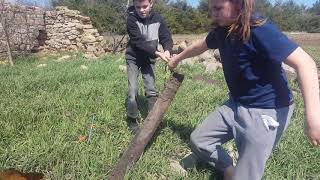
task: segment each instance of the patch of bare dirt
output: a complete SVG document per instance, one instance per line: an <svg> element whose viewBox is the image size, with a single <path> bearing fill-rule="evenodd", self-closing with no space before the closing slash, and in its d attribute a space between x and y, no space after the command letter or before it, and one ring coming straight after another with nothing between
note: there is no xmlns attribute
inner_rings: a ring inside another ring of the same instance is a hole
<svg viewBox="0 0 320 180"><path fill-rule="evenodd" d="M286 33L289 38L294 41L301 46L320 46L320 33L308 33L301 32L297 33Z"/></svg>
<svg viewBox="0 0 320 180"><path fill-rule="evenodd" d="M202 82L207 85L212 85L219 84L220 82L216 80L212 79L209 78L202 75L195 75L192 79L196 81L198 81Z"/></svg>

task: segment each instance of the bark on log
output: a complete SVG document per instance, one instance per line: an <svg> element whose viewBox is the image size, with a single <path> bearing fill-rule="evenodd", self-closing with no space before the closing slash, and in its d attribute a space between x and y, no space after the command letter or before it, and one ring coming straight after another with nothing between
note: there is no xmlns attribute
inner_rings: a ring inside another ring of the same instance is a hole
<svg viewBox="0 0 320 180"><path fill-rule="evenodd" d="M108 179L111 180L122 180L127 170L131 168L139 158L143 152L146 146L153 136L156 130L160 124L164 115L168 108L182 82L184 78L184 75L176 73L174 73L170 79L166 84L165 88L162 93L158 98L152 109L146 118L141 128L137 133L126 151L122 156L118 163L111 173Z"/></svg>

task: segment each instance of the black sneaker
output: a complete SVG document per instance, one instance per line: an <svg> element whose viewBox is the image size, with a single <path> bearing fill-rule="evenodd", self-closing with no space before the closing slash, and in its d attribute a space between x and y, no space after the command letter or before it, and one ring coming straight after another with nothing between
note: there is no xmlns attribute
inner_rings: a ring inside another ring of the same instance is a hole
<svg viewBox="0 0 320 180"><path fill-rule="evenodd" d="M127 117L127 123L128 127L132 134L136 134L139 130L139 125L137 119L138 118L135 118Z"/></svg>
<svg viewBox="0 0 320 180"><path fill-rule="evenodd" d="M180 165L181 165L183 169L188 170L194 168L198 165L200 160L199 159L195 154L191 152L192 153L189 153L183 157L184 158L180 161Z"/></svg>
<svg viewBox="0 0 320 180"><path fill-rule="evenodd" d="M133 118L128 116L127 118L127 122L130 123L137 123L137 121L138 123L137 118Z"/></svg>

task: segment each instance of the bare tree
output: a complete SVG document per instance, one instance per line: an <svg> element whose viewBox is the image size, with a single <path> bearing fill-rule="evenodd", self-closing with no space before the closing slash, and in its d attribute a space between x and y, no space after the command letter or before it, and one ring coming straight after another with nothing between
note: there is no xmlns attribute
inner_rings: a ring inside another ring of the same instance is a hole
<svg viewBox="0 0 320 180"><path fill-rule="evenodd" d="M89 6L93 6L96 5L96 1L94 0L86 0L86 2Z"/></svg>
<svg viewBox="0 0 320 180"><path fill-rule="evenodd" d="M7 16L6 15L6 7L5 2L4 0L0 0L0 27L4 33L4 40L6 45L8 58L9 60L10 65L12 66L14 65L13 61L11 48L10 45L10 40L8 30L9 29Z"/></svg>
<svg viewBox="0 0 320 180"><path fill-rule="evenodd" d="M125 47L124 48L122 47L119 51L119 48L121 45L126 36L126 34L124 34L121 38L120 40L116 40L115 36L112 36L113 40L112 49L112 53L115 54L117 52L122 51ZM124 22L126 22L127 18L127 10L130 4L130 0L127 0L127 3L125 7L124 8L123 13L121 17L122 18L126 19L125 20ZM120 24L119 24L120 26L122 25Z"/></svg>

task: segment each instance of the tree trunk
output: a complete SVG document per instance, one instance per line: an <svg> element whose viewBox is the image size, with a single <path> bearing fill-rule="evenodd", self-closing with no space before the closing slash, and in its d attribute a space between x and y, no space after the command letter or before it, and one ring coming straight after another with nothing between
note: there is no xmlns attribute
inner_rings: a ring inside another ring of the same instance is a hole
<svg viewBox="0 0 320 180"><path fill-rule="evenodd" d="M153 108L145 120L141 128L137 133L126 151L118 162L117 166L113 170L110 175L108 179L111 180L122 180L127 170L131 168L139 158L143 152L146 146L153 136L170 104L174 97L184 78L184 75L176 73L174 73L170 79L166 84L165 88L162 93L158 98Z"/></svg>
<svg viewBox="0 0 320 180"><path fill-rule="evenodd" d="M11 66L14 66L12 55L11 51L10 42L9 36L7 31L7 27L6 20L3 20L1 21L5 23L2 23L3 28L5 35L5 39L6 43L7 51L9 62Z"/></svg>
<svg viewBox="0 0 320 180"><path fill-rule="evenodd" d="M7 21L4 12L5 14L5 2L4 0L0 0L0 22L3 29L3 30L5 36L5 40L7 51L9 62L11 66L15 65L13 63L12 55L11 51L10 42L8 31Z"/></svg>

